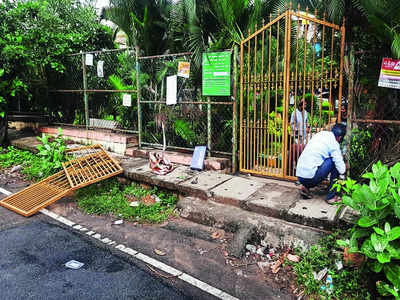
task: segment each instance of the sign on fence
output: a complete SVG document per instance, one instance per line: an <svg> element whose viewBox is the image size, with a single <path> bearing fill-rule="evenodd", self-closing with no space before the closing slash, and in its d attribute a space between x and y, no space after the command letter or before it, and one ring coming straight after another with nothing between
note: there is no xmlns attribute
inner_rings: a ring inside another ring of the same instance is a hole
<svg viewBox="0 0 400 300"><path fill-rule="evenodd" d="M131 95L129 94L123 94L123 106L130 107L131 105Z"/></svg>
<svg viewBox="0 0 400 300"><path fill-rule="evenodd" d="M85 57L85 64L88 66L93 66L93 54L86 54Z"/></svg>
<svg viewBox="0 0 400 300"><path fill-rule="evenodd" d="M384 87L391 88L400 89L400 60L396 60L389 58L383 58L382 62L380 75L378 85L380 87Z"/></svg>
<svg viewBox="0 0 400 300"><path fill-rule="evenodd" d="M97 66L97 76L103 78L104 76L103 65L104 67L104 61L100 61L102 60L98 61Z"/></svg>
<svg viewBox="0 0 400 300"><path fill-rule="evenodd" d="M230 96L231 93L230 88L230 80L231 58L231 52L212 52L210 53L203 53L202 62L202 94L205 96Z"/></svg>
<svg viewBox="0 0 400 300"><path fill-rule="evenodd" d="M189 78L190 70L190 62L184 62L180 61L178 64L178 71L177 76L183 77L185 78Z"/></svg>
<svg viewBox="0 0 400 300"><path fill-rule="evenodd" d="M168 76L167 79L167 83L166 90L167 88L166 95L166 104L169 105L173 105L177 103L177 75L172 75L174 76Z"/></svg>

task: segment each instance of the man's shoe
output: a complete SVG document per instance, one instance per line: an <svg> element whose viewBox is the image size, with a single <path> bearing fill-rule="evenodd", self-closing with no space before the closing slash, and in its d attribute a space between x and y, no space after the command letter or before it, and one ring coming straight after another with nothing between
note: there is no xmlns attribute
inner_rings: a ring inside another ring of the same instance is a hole
<svg viewBox="0 0 400 300"><path fill-rule="evenodd" d="M300 190L300 195L301 195L303 199L311 199L313 198L312 194L309 189L305 188L307 187L302 186Z"/></svg>
<svg viewBox="0 0 400 300"><path fill-rule="evenodd" d="M342 198L338 196L334 196L333 198L326 200L327 203L332 205L338 203L342 202Z"/></svg>

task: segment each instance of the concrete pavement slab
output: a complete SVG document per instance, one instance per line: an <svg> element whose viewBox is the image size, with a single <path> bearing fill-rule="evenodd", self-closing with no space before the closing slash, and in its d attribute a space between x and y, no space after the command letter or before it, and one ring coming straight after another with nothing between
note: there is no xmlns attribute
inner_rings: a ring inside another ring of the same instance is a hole
<svg viewBox="0 0 400 300"><path fill-rule="evenodd" d="M178 190L184 193L187 193L191 195L199 197L203 199L209 199L212 195L211 190L217 186L235 177L233 176L213 171L208 171L206 172L202 172L198 175L188 180L181 183L176 186Z"/></svg>
<svg viewBox="0 0 400 300"><path fill-rule="evenodd" d="M242 207L246 201L252 194L256 192L264 186L264 183L254 181L250 179L237 177L234 177L211 190L213 197L214 201L226 204L236 205L234 206Z"/></svg>
<svg viewBox="0 0 400 300"><path fill-rule="evenodd" d="M139 159L135 162L129 163L127 163L132 165L128 166L122 163L121 162L121 166L124 170L124 175L130 179L134 180L151 184L152 183L151 178L156 175L152 173L150 168L149 165L148 161L141 159Z"/></svg>
<svg viewBox="0 0 400 300"><path fill-rule="evenodd" d="M299 200L298 192L288 187L271 183L264 186L251 196L246 202L245 208L251 211L273 217L281 217L287 214L287 211L293 206L295 202Z"/></svg>
<svg viewBox="0 0 400 300"><path fill-rule="evenodd" d="M185 166L176 166L174 170L171 172L165 175L155 175L152 179L154 185L157 185L166 188L171 189L175 189L176 185L180 183L188 180L194 177L198 172L191 170L189 167Z"/></svg>
<svg viewBox="0 0 400 300"><path fill-rule="evenodd" d="M333 205L330 205L321 199L317 198L305 200L299 200L293 207L289 209L288 214L288 218L293 221L299 222L299 223L311 226L321 226L328 229L335 223L338 207Z"/></svg>

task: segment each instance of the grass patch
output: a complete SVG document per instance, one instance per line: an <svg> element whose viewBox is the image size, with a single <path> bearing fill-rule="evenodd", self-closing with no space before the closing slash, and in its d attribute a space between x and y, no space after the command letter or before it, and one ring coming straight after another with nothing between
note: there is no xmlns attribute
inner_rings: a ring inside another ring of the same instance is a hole
<svg viewBox="0 0 400 300"><path fill-rule="evenodd" d="M58 169L55 169L53 163L46 160L46 159L31 152L18 149L11 146L6 149L0 148L0 169L8 168L14 166L21 165L22 167L21 173L26 175L26 179L31 180L37 181L47 177L54 174Z"/></svg>
<svg viewBox="0 0 400 300"><path fill-rule="evenodd" d="M153 223L160 223L172 216L178 200L176 196L159 190L156 187L151 190L145 190L139 185L135 183L128 185L120 185L116 178L112 178L86 187L76 191L78 206L84 211L89 214L105 215L110 214L118 216L126 220ZM136 207L131 207L128 198L134 197L139 201L146 195L156 195L161 201L148 206L141 203Z"/></svg>
<svg viewBox="0 0 400 300"><path fill-rule="evenodd" d="M369 271L364 267L356 268L344 266L341 270L337 270L336 261L343 261L343 250L336 245L336 241L343 233L338 231L331 234L321 239L317 244L312 246L308 251L304 252L296 251L302 258L299 263L290 263L297 275L297 284L302 287L310 299L347 299L351 300L366 299L372 299L368 287L368 281ZM328 268L328 274L332 275L333 285L333 290L329 293L320 286L325 286L325 279L317 282L314 278L313 272L317 273L324 268Z"/></svg>

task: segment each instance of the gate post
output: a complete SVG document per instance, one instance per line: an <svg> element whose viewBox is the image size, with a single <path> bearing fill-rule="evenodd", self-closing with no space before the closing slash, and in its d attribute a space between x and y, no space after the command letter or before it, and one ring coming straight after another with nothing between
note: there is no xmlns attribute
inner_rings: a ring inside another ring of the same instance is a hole
<svg viewBox="0 0 400 300"><path fill-rule="evenodd" d="M138 145L139 149L141 148L142 140L142 120L141 103L140 105L141 97L140 80L139 71L140 73L139 58L139 50L140 52L139 46L136 45L135 49L136 55L136 72L137 92L137 103L138 123Z"/></svg>
<svg viewBox="0 0 400 300"><path fill-rule="evenodd" d="M88 130L89 126L89 121L88 102L87 83L86 66L85 59L85 55L86 54L82 53L82 66L83 84L84 103L85 115L85 119L86 131Z"/></svg>
<svg viewBox="0 0 400 300"><path fill-rule="evenodd" d="M233 85L233 114L232 131L233 129L232 136L233 134L232 139L233 144L232 151L232 173L235 173L237 169L237 66L238 46L236 45L234 46L233 63L233 78L234 76Z"/></svg>
<svg viewBox="0 0 400 300"><path fill-rule="evenodd" d="M284 62L284 74L283 97L283 103L284 101L283 110L283 138L284 140L282 152L282 161L283 159L282 168L282 176L287 178L287 157L288 151L287 147L288 141L288 129L289 115L288 117L289 109L289 90L290 68L290 60L291 28L291 12L290 7L285 13L285 29Z"/></svg>

